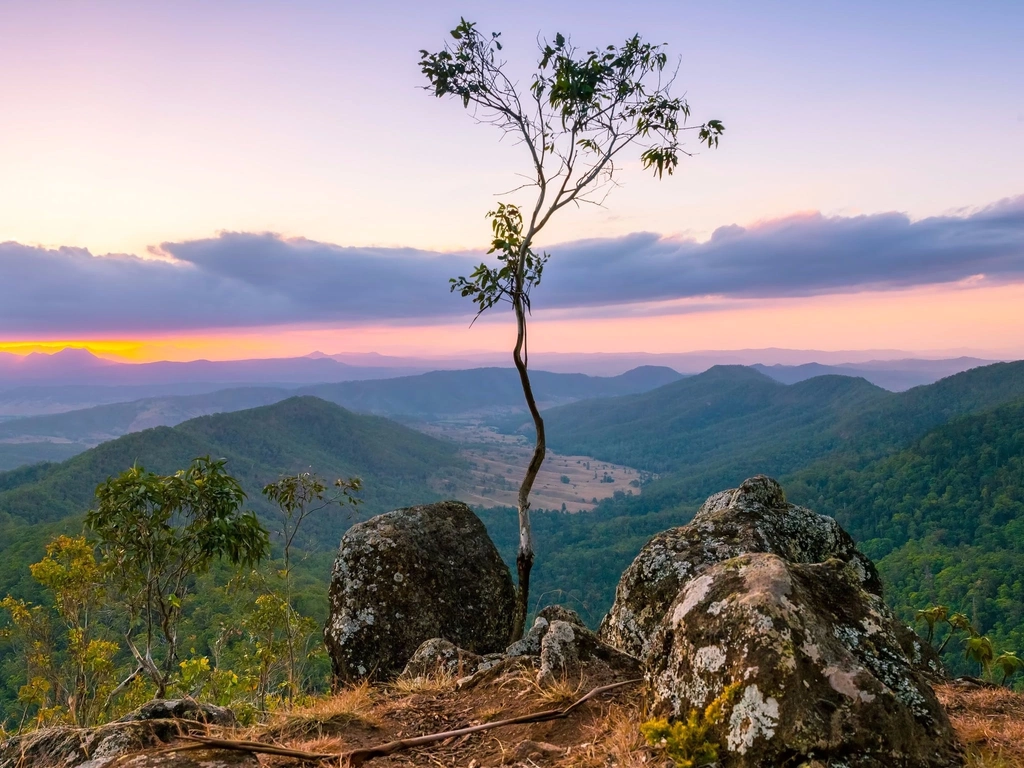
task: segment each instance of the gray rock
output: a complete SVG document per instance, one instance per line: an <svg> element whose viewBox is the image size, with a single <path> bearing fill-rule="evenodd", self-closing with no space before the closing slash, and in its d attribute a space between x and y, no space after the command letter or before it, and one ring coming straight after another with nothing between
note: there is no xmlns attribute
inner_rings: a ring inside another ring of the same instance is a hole
<svg viewBox="0 0 1024 768"><path fill-rule="evenodd" d="M648 652L652 636L682 587L710 566L749 552L768 552L795 563L816 563L835 557L851 564L864 588L880 596L883 588L873 563L857 550L852 538L833 519L786 502L783 490L777 482L765 476L757 476L744 482L739 488L718 493L707 499L690 524L662 532L651 539L621 577L612 609L603 621L599 634L603 641L641 660Z"/></svg>
<svg viewBox="0 0 1024 768"><path fill-rule="evenodd" d="M839 558L816 564L794 564L772 554L753 553L707 567L683 587L669 607L653 639L647 664L651 714L683 719L729 690L722 715L708 737L720 745L719 765L730 768L811 763L858 768L918 767L943 768L963 765L950 724L925 677L915 669L900 646L899 625L878 595L865 589L862 573Z"/></svg>
<svg viewBox="0 0 1024 768"><path fill-rule="evenodd" d="M433 638L421 644L405 666L401 676L412 678L427 677L439 673L455 676L459 678L475 673L484 660L484 657L465 650L442 638Z"/></svg>
<svg viewBox="0 0 1024 768"><path fill-rule="evenodd" d="M237 726L237 720L234 714L230 709L196 701L192 699L154 699L121 718L118 722L132 722L149 720L170 719L188 720L228 727Z"/></svg>
<svg viewBox="0 0 1024 768"><path fill-rule="evenodd" d="M587 625L575 610L561 605L549 605L540 610L537 615L538 618L542 618L549 622L558 620L582 627Z"/></svg>
<svg viewBox="0 0 1024 768"><path fill-rule="evenodd" d="M584 634L583 628L565 621L554 620L549 625L541 640L540 665L537 681L542 685L548 685L560 679L577 676L581 669L581 661L590 655L589 640Z"/></svg>
<svg viewBox="0 0 1024 768"><path fill-rule="evenodd" d="M512 579L480 520L464 503L449 501L393 511L352 527L343 537L330 588L330 613L325 629L325 641L331 657L335 681L344 682L373 677L387 677L400 671L424 640L441 637L473 653L484 654L504 650L511 634L514 602Z"/></svg>
<svg viewBox="0 0 1024 768"><path fill-rule="evenodd" d="M530 630L519 640L509 645L505 651L506 657L527 656L539 656L543 637L550 625L546 618L538 616Z"/></svg>
<svg viewBox="0 0 1024 768"><path fill-rule="evenodd" d="M228 750L191 750L181 753L156 753L147 751L164 747L178 740L182 734L206 729L195 721L186 719L145 719L126 722L118 722L87 729L68 727L45 728L14 737L0 744L0 768L110 768L128 766L135 768L259 768L259 760L255 756Z"/></svg>

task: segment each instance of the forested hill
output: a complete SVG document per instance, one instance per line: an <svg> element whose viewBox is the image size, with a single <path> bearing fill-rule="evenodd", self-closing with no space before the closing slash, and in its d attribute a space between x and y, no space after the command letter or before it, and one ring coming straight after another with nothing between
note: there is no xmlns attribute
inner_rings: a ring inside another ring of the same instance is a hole
<svg viewBox="0 0 1024 768"><path fill-rule="evenodd" d="M839 454L852 464L891 453L953 417L988 409L1024 395L1024 361L977 368L903 393L890 393L859 378L826 375L786 386L752 369L738 366L721 366L643 394L575 403L545 411L548 444L557 452L588 455L662 474L633 504L651 510L698 502L710 494L759 472L780 476L800 470L823 458Z"/></svg>
<svg viewBox="0 0 1024 768"><path fill-rule="evenodd" d="M476 416L524 412L525 406L517 373L512 368L483 368L437 372L389 379L323 384L293 390L267 387L245 387L181 395L163 395L69 410L61 405L60 397L75 402L75 390L86 390L82 397L110 397L110 392L93 392L96 388L67 387L59 393L35 399L19 393L9 409L56 408L63 411L0 421L0 471L42 461L61 461L101 442L154 426L172 426L201 415L242 410L275 403L297 394L315 396L355 411L419 421L460 416ZM614 377L600 377L539 371L531 373L538 401L547 406L588 398L647 391L682 377L669 367L643 366Z"/></svg>
<svg viewBox="0 0 1024 768"><path fill-rule="evenodd" d="M997 408L954 418L883 458L864 461L840 452L793 473L779 475L790 501L836 517L880 567L888 600L907 621L913 621L915 611L938 602L971 616L979 630L990 635L998 648L1024 653L1024 396ZM592 514L571 516L539 512L533 520L538 550L533 582L540 593L554 592L597 623L610 605L618 577L649 537L662 530L688 522L701 500L679 502L684 492L672 483L701 483L702 476L678 474L646 486L641 497L608 500ZM957 403L957 407L972 407L998 394L966 396L962 379L928 393L915 393L916 414L942 412L937 403ZM514 557L517 535L514 511L487 510L481 513L506 557ZM955 642L945 658L960 673L973 672ZM714 491L735 486L741 474L715 484ZM996 369L998 383L1014 369Z"/></svg>
<svg viewBox="0 0 1024 768"><path fill-rule="evenodd" d="M968 614L982 630L991 634L998 646L1024 652L1024 402L1023 398L988 412L961 417L928 433L909 448L860 468L843 467L826 460L796 475L787 485L791 499L837 518L868 554L878 561L891 602L910 620L914 609L938 602Z"/></svg>
<svg viewBox="0 0 1024 768"><path fill-rule="evenodd" d="M300 390L359 412L419 418L429 418L470 412L525 411L522 389L517 372L512 368L479 368L470 370L436 371L415 376L373 381L355 381L306 387ZM551 405L584 399L615 396L647 391L683 378L671 368L656 366L642 366L613 377L531 371L530 376L536 399L543 404Z"/></svg>
<svg viewBox="0 0 1024 768"><path fill-rule="evenodd" d="M678 479L680 500L698 500L744 477L762 472L780 474L794 470L849 443L849 433L842 426L856 413L894 396L862 379L842 376L824 376L786 386L752 369L739 366L716 366L708 371L644 394L598 401L586 401L550 410L545 413L549 446L559 452L588 455L663 474L663 480L651 486L664 491ZM662 507L668 500L662 497L656 503Z"/></svg>
<svg viewBox="0 0 1024 768"><path fill-rule="evenodd" d="M0 474L0 519L34 522L51 521L82 513L92 504L95 486L111 475L118 474L136 462L152 471L168 473L183 467L195 456L209 455L228 459L228 470L240 480L254 508L261 511L260 487L282 475L311 469L328 478L357 475L365 479L363 514L373 514L392 508L439 498L430 487L463 467L454 446L380 417L354 414L334 404L309 396L292 398L260 408L196 418L172 428L160 427L126 435L98 446L60 464L37 465Z"/></svg>

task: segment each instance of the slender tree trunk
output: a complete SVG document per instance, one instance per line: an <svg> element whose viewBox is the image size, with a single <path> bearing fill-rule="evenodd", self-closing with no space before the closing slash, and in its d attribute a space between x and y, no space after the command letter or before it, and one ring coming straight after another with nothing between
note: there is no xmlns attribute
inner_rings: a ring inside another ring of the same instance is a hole
<svg viewBox="0 0 1024 768"><path fill-rule="evenodd" d="M525 398L535 426L536 440L533 453L518 494L519 547L517 557L518 587L517 591L512 640L518 640L523 636L528 610L529 584L534 555L532 531L529 512L530 508L529 496L546 454L544 423L534 397L524 354L526 347L526 306L521 298L514 302L517 325L517 339L513 354L514 363L519 374Z"/></svg>

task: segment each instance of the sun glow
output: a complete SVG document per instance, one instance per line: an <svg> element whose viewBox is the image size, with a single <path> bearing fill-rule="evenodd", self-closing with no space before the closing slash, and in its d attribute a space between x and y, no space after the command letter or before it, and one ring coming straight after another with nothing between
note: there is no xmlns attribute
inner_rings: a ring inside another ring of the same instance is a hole
<svg viewBox="0 0 1024 768"><path fill-rule="evenodd" d="M894 348L914 352L971 348L1013 358L1024 354L1024 312L1024 284L988 285L966 281L959 284L902 290L765 300L731 300L688 309L650 304L617 309L613 316L572 317L560 312L537 311L531 329L532 352L676 352L776 347L826 350ZM128 362L253 359L303 356L317 350L330 354L376 352L381 354L430 358L482 352L507 353L512 343L513 326L498 316L469 327L468 316L465 322L437 325L388 325L337 327L268 327L207 330L199 333L171 333L134 338L59 340L11 340L0 343L0 351L25 355L32 352L52 353L68 347L88 350L98 356Z"/></svg>
<svg viewBox="0 0 1024 768"><path fill-rule="evenodd" d="M117 359L121 361L144 361L149 359L145 349L146 345L145 341L135 340L33 340L29 341L0 341L0 352L11 353L22 356L34 353L51 354L67 349L84 349L99 357Z"/></svg>

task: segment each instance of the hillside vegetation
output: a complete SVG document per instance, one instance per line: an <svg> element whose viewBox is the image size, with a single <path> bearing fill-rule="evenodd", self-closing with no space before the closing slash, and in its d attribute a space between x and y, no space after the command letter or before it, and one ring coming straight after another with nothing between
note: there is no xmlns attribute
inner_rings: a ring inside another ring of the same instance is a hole
<svg viewBox="0 0 1024 768"><path fill-rule="evenodd" d="M293 389L266 387L242 387L183 395L165 395L25 417L0 422L0 471L40 461L60 461L107 440L156 426L173 426L198 416L243 410L270 404L298 395L311 395L355 411L418 421L523 411L522 394L514 369L483 368L466 370L441 371L389 379L322 384ZM611 378L536 371L536 387L541 403L551 405L589 398L645 391L679 379L680 375L668 367L644 366ZM20 397L29 399L13 408L49 410L51 398L74 399L77 388L82 390L82 398L111 396L110 388L65 387L39 402L27 394L10 394L15 402Z"/></svg>
<svg viewBox="0 0 1024 768"><path fill-rule="evenodd" d="M830 375L786 386L746 367L722 367L640 394L586 401L548 410L549 438L554 449L626 464L661 475L645 484L639 497L619 492L584 515L534 511L538 558L534 576L536 607L553 602L568 602L595 625L610 605L618 577L652 534L687 522L706 496L762 471L780 478L792 501L836 517L880 565L890 602L909 621L916 610L937 602L966 613L1000 648L1024 650L1024 395L1024 362L979 368L896 395L858 379ZM96 483L138 461L154 471L171 472L199 454L223 455L250 495L253 508L266 515L256 489L281 474L311 468L327 477L361 475L365 490L361 516L450 494L454 478L466 473L455 446L378 417L357 415L317 398L302 397L247 411L198 418L175 427L149 430L111 441L59 465L40 465L0 474L0 530L6 545L0 588L29 589L24 566L40 556L41 544L53 531L70 529L90 503ZM506 560L513 560L518 534L513 509L478 509ZM306 574L309 591L324 590L333 544L325 543ZM314 531L321 542L333 542L348 519ZM957 671L972 671L955 642L946 655Z"/></svg>
<svg viewBox="0 0 1024 768"><path fill-rule="evenodd" d="M276 404L248 410L197 418L172 428L160 427L126 435L93 448L61 464L39 465L0 474L0 517L29 523L55 521L82 513L92 504L95 485L137 463L152 471L166 473L186 465L193 457L207 455L228 459L228 466L248 493L253 507L260 511L259 488L283 474L312 469L327 477L356 475L366 479L365 508L367 514L438 496L430 490L433 482L462 467L455 446L380 417L355 414L314 397L294 397Z"/></svg>

